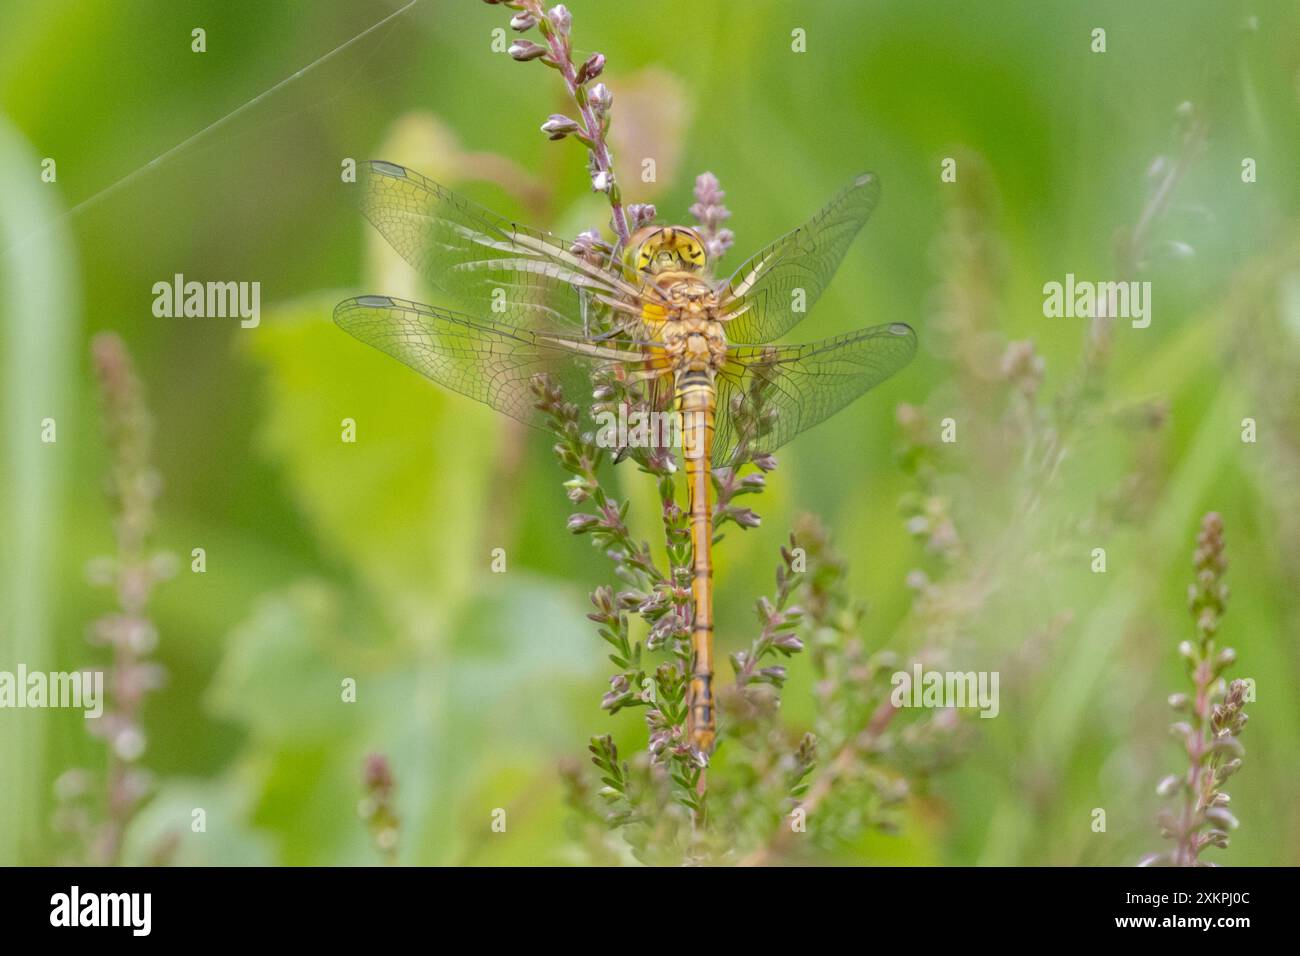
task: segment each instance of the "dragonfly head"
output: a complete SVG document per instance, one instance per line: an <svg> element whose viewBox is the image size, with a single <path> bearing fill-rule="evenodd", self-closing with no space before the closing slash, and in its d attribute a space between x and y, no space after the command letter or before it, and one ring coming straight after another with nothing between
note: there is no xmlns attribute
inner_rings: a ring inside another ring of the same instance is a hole
<svg viewBox="0 0 1300 956"><path fill-rule="evenodd" d="M628 243L627 263L638 271L654 275L666 272L703 272L707 264L707 254L701 237L693 230L685 227L663 226L645 226L635 232Z"/></svg>

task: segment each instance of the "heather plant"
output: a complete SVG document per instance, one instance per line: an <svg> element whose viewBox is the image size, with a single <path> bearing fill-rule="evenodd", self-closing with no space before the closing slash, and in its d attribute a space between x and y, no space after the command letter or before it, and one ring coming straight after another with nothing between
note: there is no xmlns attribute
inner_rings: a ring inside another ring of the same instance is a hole
<svg viewBox="0 0 1300 956"><path fill-rule="evenodd" d="M143 712L148 695L163 684L165 673L152 656L158 644L157 629L150 616L149 603L155 587L174 573L175 556L151 549L155 518L154 503L161 489L160 477L152 465L152 420L131 357L119 335L103 333L93 339L91 353L99 389L109 466L105 489L114 513L115 555L93 559L87 571L91 583L110 590L118 606L92 623L86 636L92 646L107 649L110 661L104 668L107 704L102 715L86 726L105 746L106 768L102 774L83 768L67 769L54 784L58 807L53 825L74 843L73 858L82 862L106 866L120 862L126 830L153 789L153 779L142 763L148 746ZM155 862L166 857L166 847L157 848Z"/></svg>
<svg viewBox="0 0 1300 956"><path fill-rule="evenodd" d="M1183 716L1169 727L1172 736L1182 744L1189 765L1184 773L1165 776L1156 791L1175 805L1159 812L1160 834L1174 844L1169 850L1144 857L1141 865L1211 866L1199 856L1210 846L1226 849L1239 821L1229 809L1230 798L1222 785L1241 768L1244 751L1239 739L1248 718L1245 710L1250 684L1238 678L1229 683L1223 674L1236 662L1236 653L1218 638L1229 590L1223 580L1227 567L1221 516L1211 511L1202 520L1193 557L1195 580L1188 588L1188 602L1195 629L1194 639L1181 642L1178 649L1187 669L1191 692L1177 692L1169 696L1169 706Z"/></svg>
<svg viewBox="0 0 1300 956"><path fill-rule="evenodd" d="M997 229L997 197L980 157L965 154L936 259L943 265L932 329L936 348L948 357L951 383L922 406L907 404L898 407L898 464L912 485L899 502L903 518L922 553L906 580L915 596L909 623L935 666L979 660L1002 673L1006 709L1020 716L1017 729L989 727L981 748L995 765L1013 768L981 858L985 862L1014 862L1034 851L1034 827L1017 808L1028 795L1046 814L1057 799L1070 735L1083 719L1079 678L1055 675L1079 674L1081 658L1105 659L1118 635L1083 633L1075 646L1063 638L1077 628L1081 609L1052 600L1051 595L1068 593L1084 575L1108 573L1108 551L1126 529L1140 528L1166 490L1165 400L1117 401L1108 382L1116 341L1117 304L1113 296L1100 297L1087 321L1078 366L1051 392L1048 363L1032 339L1008 340L1001 331L1011 304L1005 286L1007 259ZM1192 253L1187 243L1169 236L1165 220L1206 136L1206 122L1186 104L1177 110L1173 151L1151 164L1149 189L1133 226L1119 231L1114 258L1115 274L1130 279L1147 274L1157 260L1183 261ZM1108 447L1123 464L1100 480L1089 474L1089 458ZM1121 613L1131 613L1131 586Z"/></svg>
<svg viewBox="0 0 1300 956"><path fill-rule="evenodd" d="M597 860L618 852L601 838L602 827L619 831L635 859L650 863L773 862L795 851L797 835L810 834L812 844L828 847L868 828L893 830L913 772L919 778L951 756L958 726L955 711L926 711L900 720L890 698L890 677L901 664L895 653L869 651L860 631L864 610L847 596L844 567L815 520L804 520L782 550L774 594L757 601L759 631L749 647L732 655L733 684L718 689L731 751L713 762L691 745L687 732L687 698L692 614L690 537L686 511L679 503L673 450L663 447L603 449L582 427L581 395L563 395L551 379L538 375L533 395L557 436L556 457L571 477L564 486L570 502L584 507L567 521L570 532L588 535L613 564L615 581L592 592L592 619L616 669L600 705L612 714L631 707L645 710L647 749L629 756L608 734L592 738L589 750L603 785L593 793L571 765L565 768L570 804L595 832L583 831L583 842ZM553 140L576 138L587 148L592 188L609 198L615 241L606 243L595 229L581 234L573 251L598 262L618 254L632 229L655 218L654 206L624 206L605 135L611 120L612 98L604 84L591 84L605 69L605 58L596 52L577 68L572 61L572 17L562 5L547 11L535 2L503 3L519 12L510 23L519 32L539 31L545 45L519 39L509 50L517 61L538 61L560 72L580 118L553 114L541 128ZM739 500L762 492L777 460L750 447L771 425L761 378L732 408L742 442L731 466L713 471L715 544L729 524L741 530L760 526L760 515ZM663 563L648 543L635 538L628 525L627 508L603 484L599 468L604 460L631 461L656 485L663 532ZM820 717L814 733L783 725L779 711L787 661L811 645ZM714 261L733 244L725 195L716 176L706 172L697 177L691 214ZM608 373L596 380L590 412L647 412L650 399L637 384ZM935 647L916 658L936 661Z"/></svg>
<svg viewBox="0 0 1300 956"><path fill-rule="evenodd" d="M539 44L524 37L511 44L508 52L515 60L523 62L537 61L559 73L578 113L577 120L562 114L552 114L540 129L552 140L575 138L588 149L588 167L592 189L607 196L611 211L611 226L617 238L616 249L626 244L631 232L639 225L654 218L654 207L642 205L625 208L620 185L615 176L612 153L607 140L613 97L607 86L597 81L605 68L605 56L594 52L579 65L573 62L572 15L563 4L546 10L540 0L484 0L491 5L500 5L519 12L510 21L511 28L523 35L536 30L543 42Z"/></svg>
<svg viewBox="0 0 1300 956"><path fill-rule="evenodd" d="M369 830L374 847L386 865L396 865L398 858L400 823L394 804L396 784L388 757L382 754L372 753L367 756L364 762L362 778L363 796L358 805L358 814Z"/></svg>
<svg viewBox="0 0 1300 956"><path fill-rule="evenodd" d="M924 562L906 578L916 597L907 627L918 661L933 667L991 658L1009 673L1009 692L1028 703L1049 671L1072 650L1061 640L1076 618L1069 607L1044 607L1044 617L996 643L983 635L983 622L1006 610L1022 575L1078 575L1078 555L1092 549L1092 572L1106 571L1104 542L1142 517L1161 493L1162 454L1158 437L1168 415L1162 401L1115 402L1105 393L1115 314L1114 300L1100 300L1087 330L1082 364L1050 403L1043 398L1047 366L1032 341L1006 341L999 352L988 350L1001 311L1000 262L991 197L977 164L953 210L938 331L948 338L962 404L963 441L940 439L954 420L936 421L942 412L901 405L899 463L915 485L900 503L906 526L922 547ZM939 711L903 723L877 682L902 664L888 649L863 653L850 603L826 619L834 588L822 592L812 567L836 580L824 549L797 586L787 565L779 570L775 597L758 605L762 631L751 652L732 657L739 689L765 684L763 701L734 690L722 699L733 750L701 776L669 769L656 779L653 760L625 756L607 735L594 740L590 749L605 786L594 794L578 785L571 766L567 772L572 804L627 835L635 857L649 860L770 862L797 848L798 828L773 824L776 808L792 810L820 845L832 843L838 822L851 835L857 822L889 829L889 812L905 799L911 783L951 758L962 740L955 711ZM1214 700L1213 683L1232 656L1203 646L1191 649L1198 692L1186 704L1197 720L1174 729L1185 734L1193 770L1182 788L1164 782L1160 792L1187 792L1187 804L1179 816L1162 815L1162 827L1178 845L1168 858L1186 863L1208 844L1222 845L1232 824L1219 783L1235 770L1245 684L1233 683ZM1205 124L1190 107L1179 108L1178 153L1154 163L1152 189L1133 229L1122 232L1114 264L1125 277L1142 273L1161 254L1186 259L1188 246L1177 239L1155 239L1176 187L1205 141ZM824 715L805 737L773 721L785 672L779 662L759 668L759 655L809 649L819 676L819 704L840 715L837 724ZM1129 442L1131 462L1081 510L1069 495L1081 458L1103 428ZM1024 763L1024 787L1043 787L1041 773L1067 741L1049 734L1014 738L1006 764ZM1206 580L1222 551L1210 521L1198 554L1201 594L1192 600L1202 627L1212 634L1219 612L1216 581ZM623 660L641 653L628 636L627 613L641 609L634 592L621 610L613 592L604 592L593 619L619 637ZM683 840L652 811L670 797L715 831ZM651 740L682 740L670 705L650 718ZM613 701L634 702L641 671L615 675ZM981 516L953 479L982 474ZM625 511L605 505L604 519L575 515L570 527L579 533ZM829 673L859 676L852 694L837 698ZM727 503L738 472L715 475L720 507ZM742 528L758 525L758 515L748 509L733 518ZM788 776L788 790L772 790L775 766ZM791 549L817 539L804 524ZM763 460L753 493L776 462ZM590 807L603 798L609 805L603 816ZM594 471L584 471L584 487L595 486ZM838 638L814 644L810 633ZM610 551L617 565L630 551ZM584 844L595 845L594 831L585 830ZM577 444L561 460L570 468ZM666 841L681 853L663 855ZM649 560L643 545L636 562Z"/></svg>
<svg viewBox="0 0 1300 956"><path fill-rule="evenodd" d="M594 790L571 763L563 767L569 803L581 820L576 832L594 862L618 859L620 850L605 839L607 829L620 833L634 859L651 864L775 862L810 846L831 849L870 828L895 832L899 809L916 781L943 765L954 754L959 724L955 710L945 709L901 713L890 700L890 677L901 663L891 652L868 653L861 632L864 609L847 594L844 565L815 519L803 518L781 552L773 595L757 599L758 633L747 648L732 655L733 682L720 690L725 745L710 766L691 745L686 732L686 667L689 661L689 542L674 492L670 460L662 449L640 456L640 465L659 487L665 561L658 559L648 542L637 540L627 525L627 506L604 488L599 467L609 456L579 429L579 410L549 382L538 380L535 395L560 439L554 450L561 465L575 476L564 484L570 501L586 507L569 518L570 531L589 536L611 561L616 582L594 590L590 615L616 669L600 705L613 714L625 708L642 708L647 729L647 748L629 756L609 734L593 737L588 748L602 785ZM807 650L817 681L817 730L802 731L780 720L781 692L788 676L785 661ZM763 475L777 467L771 455L751 458L758 470L738 479L739 467L716 474L718 527L727 519L742 528L758 526L759 515L732 502L737 495L761 493ZM639 617L645 638L634 637L633 621Z"/></svg>

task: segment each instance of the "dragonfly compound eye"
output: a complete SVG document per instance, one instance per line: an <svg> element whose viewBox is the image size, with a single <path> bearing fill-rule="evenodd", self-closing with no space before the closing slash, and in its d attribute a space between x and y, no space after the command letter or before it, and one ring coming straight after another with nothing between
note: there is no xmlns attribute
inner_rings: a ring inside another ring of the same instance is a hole
<svg viewBox="0 0 1300 956"><path fill-rule="evenodd" d="M692 230L681 227L665 227L656 229L644 237L636 248L636 266L638 270L657 274L667 271L698 272L703 270L707 262L707 254L701 238Z"/></svg>

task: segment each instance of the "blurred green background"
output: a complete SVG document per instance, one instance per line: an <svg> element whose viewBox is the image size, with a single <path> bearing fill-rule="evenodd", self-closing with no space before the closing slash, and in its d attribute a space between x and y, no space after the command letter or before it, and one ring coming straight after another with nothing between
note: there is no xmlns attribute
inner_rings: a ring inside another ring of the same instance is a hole
<svg viewBox="0 0 1300 956"><path fill-rule="evenodd" d="M1230 787L1241 826L1220 863L1300 863L1300 656L1297 652L1300 575L1300 11L1293 2L860 2L631 5L572 0L576 48L607 54L616 160L629 201L655 201L662 219L684 219L695 174L710 169L722 181L738 240L722 271L804 219L861 169L881 175L884 199L824 299L790 340L809 340L893 319L918 328L922 352L911 368L782 452L755 531L729 534L718 555L718 634L724 653L742 647L794 516L816 511L848 559L873 648L925 639L907 573L957 576L991 566L988 589L946 613L965 667L1003 671L1001 717L976 724L966 755L910 805L901 837L874 836L837 852L839 861L929 864L1126 864L1157 848L1155 781L1180 767L1164 697L1185 685L1175 646L1192 633L1185 606L1193 535L1206 509L1225 516L1232 594L1223 634L1256 684L1244 769ZM555 764L610 728L635 742L640 719L599 711L608 663L585 613L587 591L608 577L603 558L563 528L568 509L548 441L429 383L336 330L328 316L338 299L367 291L428 298L357 213L339 176L344 157L400 161L518 218L568 235L608 219L574 143L549 143L536 127L566 105L554 74L491 50L507 12L470 0L422 3L105 195L102 191L397 9L399 0L282 0L278 2L17 0L0 5L0 368L0 555L0 668L77 668L106 660L84 635L112 598L86 582L86 562L114 548L89 337L115 329L132 349L154 413L155 462L164 482L156 544L181 556L181 570L152 603L168 684L147 701L148 766L158 787L128 834L128 860L177 831L182 863L377 863L358 805L363 756L381 750L395 768L403 863L573 862ZM1106 380L1036 511L1012 505L1018 445L999 428L998 357L1008 340L1031 340L1046 364L1036 407L1048 431L1084 360L1088 320L1043 317L1044 282L1127 278L1134 269L1155 288L1152 327L1115 326ZM70 766L103 767L103 750L75 713L0 711L0 863L58 861L53 781ZM899 502L914 486L895 461L900 401L960 423L939 490L962 537L963 557L948 567L907 530ZM152 285L174 275L261 283L263 322L154 318ZM1138 222L1164 172L1185 158L1186 169L1139 257L1127 260L1116 239ZM615 479L653 542L653 493L624 468ZM811 714L808 667L795 659L784 710L794 726ZM1156 402L1163 428L1126 429L1124 410ZM1113 488L1126 488L1122 521L1092 520ZM1189 122L1204 123L1203 149L1179 152ZM341 677L358 679L358 703L338 704ZM189 834L190 808L207 809L208 834ZM488 828L495 807L510 812L506 836ZM639 183L641 158L656 158L657 182ZM1107 573L1091 573L1091 548L1107 548ZM958 182L940 182L943 158L958 158ZM44 417L57 419L57 444L40 443ZM40 181L41 158L57 160L57 183ZM1242 418L1258 420L1258 442L1241 442ZM189 554L206 548L207 573L190 573ZM507 551L508 573L489 572L495 547ZM1258 182L1242 183L1242 158L1257 160ZM206 29L207 53L190 52L193 28ZM340 442L340 420L351 417L359 441ZM1107 29L1106 53L1091 52L1093 28ZM1095 807L1107 809L1107 833L1090 829ZM791 51L794 29L806 30L807 52Z"/></svg>

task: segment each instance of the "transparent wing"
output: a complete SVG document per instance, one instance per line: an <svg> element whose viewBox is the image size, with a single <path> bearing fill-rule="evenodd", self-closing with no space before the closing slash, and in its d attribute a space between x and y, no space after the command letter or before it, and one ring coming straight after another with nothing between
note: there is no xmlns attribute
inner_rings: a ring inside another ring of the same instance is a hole
<svg viewBox="0 0 1300 956"><path fill-rule="evenodd" d="M566 399L582 408L591 405L592 377L602 369L622 363L643 363L646 357L635 352L607 347L578 337L535 332L470 317L428 305L383 296L369 295L345 300L334 310L334 320L342 329L363 342L390 355L439 384L481 402L530 425L545 427L544 417L534 408L533 376L546 373L561 387Z"/></svg>
<svg viewBox="0 0 1300 956"><path fill-rule="evenodd" d="M728 360L716 377L718 409L713 455L715 467L731 466L751 453L772 452L842 408L907 365L916 352L916 333L906 324L895 323L867 328L815 343L787 346L736 347L728 350Z"/></svg>
<svg viewBox="0 0 1300 956"><path fill-rule="evenodd" d="M621 263L594 263L570 251L571 244L554 235L515 223L463 198L414 171L382 160L363 163L360 180L363 214L415 269L473 314L492 316L494 322L530 328L555 329L577 326L587 328L585 311L593 306L611 308L637 294L641 288Z"/></svg>
<svg viewBox="0 0 1300 956"><path fill-rule="evenodd" d="M828 287L851 242L879 203L880 181L871 173L860 175L809 221L772 243L739 267L724 290L720 311L727 324L727 337L736 342L767 343L781 336L795 326Z"/></svg>

